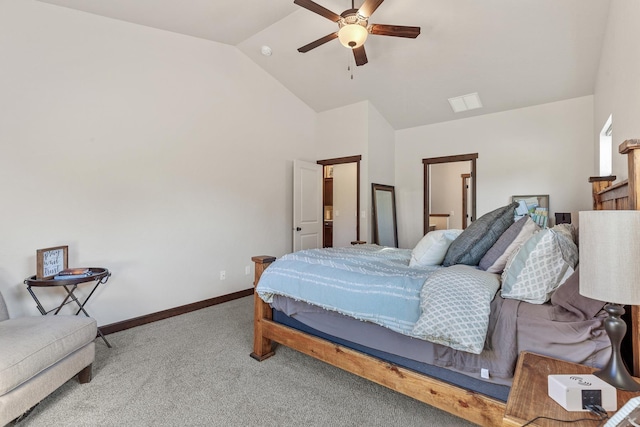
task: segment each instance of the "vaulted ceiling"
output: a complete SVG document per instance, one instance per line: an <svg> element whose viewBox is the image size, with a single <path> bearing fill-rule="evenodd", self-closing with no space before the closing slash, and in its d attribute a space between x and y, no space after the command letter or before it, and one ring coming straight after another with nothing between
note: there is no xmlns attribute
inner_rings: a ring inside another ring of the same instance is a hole
<svg viewBox="0 0 640 427"><path fill-rule="evenodd" d="M298 53L297 48L337 30L336 24L287 0L39 0L49 3L124 21L210 40L235 46L312 108L320 112L368 99L396 130L593 94L610 0L385 0L369 20L374 23L422 27L420 37L413 39L370 35L365 45L369 63L354 68L352 52L334 40L306 53ZM453 112L446 99L474 92L479 94L484 108L460 113ZM338 14L352 6L349 0L314 0L319 4ZM261 46L270 46L272 56L261 55ZM359 7L363 0L356 0L355 7Z"/></svg>

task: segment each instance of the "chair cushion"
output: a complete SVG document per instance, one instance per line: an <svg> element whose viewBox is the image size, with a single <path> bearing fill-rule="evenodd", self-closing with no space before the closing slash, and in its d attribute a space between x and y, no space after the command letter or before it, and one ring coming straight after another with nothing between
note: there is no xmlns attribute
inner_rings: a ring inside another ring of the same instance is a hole
<svg viewBox="0 0 640 427"><path fill-rule="evenodd" d="M83 316L34 316L11 319L0 322L0 378L0 396L5 394L82 347L90 343L96 338L97 326L95 319Z"/></svg>

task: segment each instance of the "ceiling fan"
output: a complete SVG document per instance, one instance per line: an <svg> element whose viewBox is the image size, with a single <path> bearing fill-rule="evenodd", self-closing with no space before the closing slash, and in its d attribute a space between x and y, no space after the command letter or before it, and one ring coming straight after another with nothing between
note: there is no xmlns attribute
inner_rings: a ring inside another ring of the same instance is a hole
<svg viewBox="0 0 640 427"><path fill-rule="evenodd" d="M347 9L339 15L310 0L294 0L294 3L302 7L320 15L338 24L339 30L299 48L298 52L305 53L336 38L346 47L353 50L356 66L364 65L368 62L364 46L368 34L412 38L416 38L420 33L420 27L388 25L380 24L368 24L371 16L384 0L365 0L360 9L355 9L353 0L351 9Z"/></svg>

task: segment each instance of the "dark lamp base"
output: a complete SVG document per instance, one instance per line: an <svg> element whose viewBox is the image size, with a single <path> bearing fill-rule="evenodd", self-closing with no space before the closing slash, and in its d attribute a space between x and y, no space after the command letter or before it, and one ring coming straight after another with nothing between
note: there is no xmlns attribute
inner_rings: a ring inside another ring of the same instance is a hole
<svg viewBox="0 0 640 427"><path fill-rule="evenodd" d="M620 346L627 329L626 323L621 317L625 312L623 306L616 304L607 304L604 308L609 315L604 321L605 329L610 339L612 346L612 352L609 362L600 370L593 374L615 387L621 390L632 391L640 391L640 385L629 373L621 356Z"/></svg>

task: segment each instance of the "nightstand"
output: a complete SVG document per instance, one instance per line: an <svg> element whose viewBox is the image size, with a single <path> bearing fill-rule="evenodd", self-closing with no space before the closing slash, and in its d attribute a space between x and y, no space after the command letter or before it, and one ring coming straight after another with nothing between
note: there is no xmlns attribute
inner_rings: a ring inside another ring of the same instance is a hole
<svg viewBox="0 0 640 427"><path fill-rule="evenodd" d="M583 418L597 418L588 412L569 412L548 396L548 375L557 374L591 374L597 369L527 352L522 352L519 357L512 387L507 401L505 413L503 420L503 426L520 426L538 416L543 416L563 420L573 420ZM630 399L639 396L639 392L630 392L618 390L617 395L618 410ZM538 419L530 426L557 426L558 422L545 419ZM608 414L613 416L613 411Z"/></svg>

